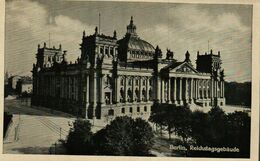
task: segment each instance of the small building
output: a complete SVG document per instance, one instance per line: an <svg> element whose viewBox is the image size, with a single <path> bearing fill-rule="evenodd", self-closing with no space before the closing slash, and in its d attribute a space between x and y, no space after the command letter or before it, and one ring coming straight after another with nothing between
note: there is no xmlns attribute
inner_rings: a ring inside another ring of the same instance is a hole
<svg viewBox="0 0 260 161"><path fill-rule="evenodd" d="M32 92L32 79L29 77L21 77L21 79L19 79L16 85L16 90L18 94L22 94L24 93L31 94Z"/></svg>
<svg viewBox="0 0 260 161"><path fill-rule="evenodd" d="M8 84L10 88L10 89L15 90L16 90L16 87L17 83L21 78L21 76L17 75L13 75L15 76L10 76L8 79Z"/></svg>

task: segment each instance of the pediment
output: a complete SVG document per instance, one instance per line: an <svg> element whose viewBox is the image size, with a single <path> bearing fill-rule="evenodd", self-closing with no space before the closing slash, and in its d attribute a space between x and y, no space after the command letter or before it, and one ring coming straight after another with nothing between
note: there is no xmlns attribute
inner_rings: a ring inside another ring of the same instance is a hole
<svg viewBox="0 0 260 161"><path fill-rule="evenodd" d="M168 71L171 73L171 72L186 73L198 73L198 71L190 64L186 62L184 62L179 65L175 67Z"/></svg>

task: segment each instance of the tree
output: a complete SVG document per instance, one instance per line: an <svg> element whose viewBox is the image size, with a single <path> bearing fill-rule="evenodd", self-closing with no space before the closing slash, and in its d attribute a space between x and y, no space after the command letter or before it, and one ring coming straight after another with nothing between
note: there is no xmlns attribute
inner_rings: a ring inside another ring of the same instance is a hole
<svg viewBox="0 0 260 161"><path fill-rule="evenodd" d="M145 156L149 155L149 151L153 145L153 139L154 135L152 131L152 127L144 120L140 118L137 118L134 123L133 128L133 155L140 156Z"/></svg>
<svg viewBox="0 0 260 161"><path fill-rule="evenodd" d="M209 116L208 114L197 110L193 112L191 117L192 121L191 123L192 133L192 137L197 145L209 145L210 137L209 130L211 126L209 122Z"/></svg>
<svg viewBox="0 0 260 161"><path fill-rule="evenodd" d="M214 108L213 106L209 112L208 111L209 119L209 124L211 125L209 129L210 134L209 135L211 136L210 143L212 146L216 146L216 147L225 145L226 141L226 130L223 129L227 129L227 116L223 110L220 107L216 106Z"/></svg>
<svg viewBox="0 0 260 161"><path fill-rule="evenodd" d="M243 112L236 112L228 114L225 114L221 108L217 107L213 107L208 113L205 113L198 111L193 112L192 117L192 137L195 141L195 144L199 146L220 147L226 147L235 148L235 147L239 149L239 153L225 152L218 153L216 152L214 153L206 151L189 151L189 156L220 157L249 157L250 151L250 117L247 113Z"/></svg>
<svg viewBox="0 0 260 161"><path fill-rule="evenodd" d="M225 90L226 104L237 105L250 106L251 104L251 82L237 83L239 82L225 82Z"/></svg>
<svg viewBox="0 0 260 161"><path fill-rule="evenodd" d="M68 154L74 154L78 155L85 154L93 154L93 146L92 139L93 135L91 131L91 125L89 121L88 120L78 119L73 123L73 127L71 127L69 133L65 142L65 147L67 151Z"/></svg>
<svg viewBox="0 0 260 161"><path fill-rule="evenodd" d="M152 108L152 112L150 117L149 120L150 121L156 124L156 129L158 124L160 127L160 132L162 136L163 125L164 127L165 123L165 117L168 116L164 107L166 106L161 105L157 103L153 105Z"/></svg>
<svg viewBox="0 0 260 161"><path fill-rule="evenodd" d="M177 134L177 135L181 137L184 144L184 145L188 145L188 139L191 135L192 130L191 127L191 121L192 123L191 116L192 113L188 106L177 106L175 111L176 117L174 119L173 123L173 127L174 127Z"/></svg>
<svg viewBox="0 0 260 161"><path fill-rule="evenodd" d="M240 152L236 154L239 156L237 157L249 157L250 155L250 128L251 126L250 117L247 113L243 112L239 111L241 112L236 111L236 112L228 114L227 117L227 129L226 144L231 147L235 147L239 148Z"/></svg>
<svg viewBox="0 0 260 161"><path fill-rule="evenodd" d="M149 155L149 150L151 149L153 142L152 143L153 138L153 134L151 126L145 121L141 119L137 119L135 120L129 117L126 116L122 117L116 117L112 122L103 129L97 132L94 137L94 142L96 146L96 153L100 155L107 155L134 156L138 156Z"/></svg>

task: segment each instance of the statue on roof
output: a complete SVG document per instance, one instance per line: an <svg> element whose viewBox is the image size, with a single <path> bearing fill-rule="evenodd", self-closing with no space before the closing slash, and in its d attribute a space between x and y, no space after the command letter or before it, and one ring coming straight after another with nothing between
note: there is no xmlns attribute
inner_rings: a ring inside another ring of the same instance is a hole
<svg viewBox="0 0 260 161"><path fill-rule="evenodd" d="M167 49L166 55L166 59L169 59L167 60L172 59L173 59L174 53L169 49Z"/></svg>

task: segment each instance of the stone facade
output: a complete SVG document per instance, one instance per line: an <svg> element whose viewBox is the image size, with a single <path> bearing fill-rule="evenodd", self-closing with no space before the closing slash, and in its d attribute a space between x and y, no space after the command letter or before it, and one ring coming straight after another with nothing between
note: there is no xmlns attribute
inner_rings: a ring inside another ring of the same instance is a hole
<svg viewBox="0 0 260 161"><path fill-rule="evenodd" d="M158 46L155 48L149 43L141 39L137 34L132 16L130 23L127 27L127 34L119 41L115 30L113 36L108 36L98 33L97 27L94 34L88 36L83 32L81 47L81 57L77 59L75 63L68 63L66 59L66 51L62 52L62 47L56 48L48 48L45 43L43 47L38 46L38 51L36 55L37 62L33 67L33 89L32 104L35 105L48 107L67 112L86 118L93 119L112 119L116 116L120 116L125 115L133 117L141 117L145 119L149 118L151 111L151 106L155 103L164 103L180 105L187 104L199 106L225 106L224 87L224 72L221 66L220 52L216 56L212 51L203 55L197 54L196 68L194 68L190 60L190 52L186 52L184 61L177 61L174 57L174 53L167 49L166 58L162 58L162 52Z"/></svg>

